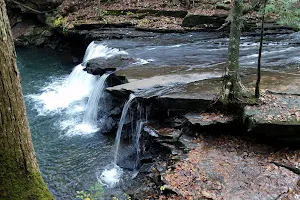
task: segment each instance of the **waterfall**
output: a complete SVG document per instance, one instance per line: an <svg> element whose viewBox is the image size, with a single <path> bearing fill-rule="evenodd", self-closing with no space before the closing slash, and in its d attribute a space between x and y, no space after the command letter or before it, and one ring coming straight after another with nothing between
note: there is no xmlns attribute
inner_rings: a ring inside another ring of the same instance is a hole
<svg viewBox="0 0 300 200"><path fill-rule="evenodd" d="M136 159L134 167L135 170L138 169L139 165L140 157L140 141L141 133L145 123L147 122L144 120L140 120L138 121L137 121L135 133L135 142L134 146L136 151Z"/></svg>
<svg viewBox="0 0 300 200"><path fill-rule="evenodd" d="M98 42L92 41L87 48L85 55L83 59L83 63L85 63L89 60L100 57L105 58L109 58L118 55L127 55L129 54L125 51L122 51L118 49L114 48L110 48Z"/></svg>
<svg viewBox="0 0 300 200"><path fill-rule="evenodd" d="M84 117L83 118L83 122L84 124L88 124L92 126L96 126L97 124L98 105L103 97L105 87L106 83L106 79L108 78L110 74L103 74L96 83L89 98L85 111ZM104 102L101 103L104 104Z"/></svg>
<svg viewBox="0 0 300 200"><path fill-rule="evenodd" d="M104 58L104 59L118 55L124 55L129 54L125 51L122 51L118 49L114 48L110 48L98 42L91 42L87 48L82 63L74 67L73 71L66 77L57 78L52 80L49 84L45 86L40 94L30 95L33 100L36 101L38 106L36 108L40 114L44 115L50 112L59 112L63 109L67 108L76 111L81 111L84 109L84 105L78 105L77 108L73 108L74 102L77 102L88 96L91 92L97 80L96 76L89 74L84 71L83 70L87 61L96 58Z"/></svg>
<svg viewBox="0 0 300 200"><path fill-rule="evenodd" d="M98 42L92 41L88 46L85 53L82 64L77 65L69 76L67 80L67 82L66 86L64 90L64 98L69 100L71 102L77 100L79 100L84 97L88 96L94 87L95 83L97 80L96 76L89 74L84 71L83 71L85 63L90 60L96 58L107 58L112 57L118 55L124 55L129 54L125 51L121 51L118 49L114 48L110 48Z"/></svg>
<svg viewBox="0 0 300 200"><path fill-rule="evenodd" d="M118 166L117 165L118 154L121 136L122 131L128 111L134 99L136 98L135 95L131 94L128 100L125 104L123 108L121 117L117 131L115 142L115 152L114 161L112 165L113 166L108 165L104 171L103 171L101 175L97 175L98 178L100 182L104 181L103 182L110 187L114 187L119 181L123 173L123 169Z"/></svg>
<svg viewBox="0 0 300 200"><path fill-rule="evenodd" d="M131 94L128 100L125 104L122 111L121 117L119 123L115 140L115 150L114 161L114 165L117 165L118 154L120 142L121 135L122 131L126 118L127 114L132 102L136 97L134 94Z"/></svg>
<svg viewBox="0 0 300 200"><path fill-rule="evenodd" d="M82 64L77 65L73 70L67 79L67 82L60 95L64 95L63 96L66 101L66 106L68 106L71 102L82 99L84 97L88 96L94 87L96 80L97 82L97 77L93 75L89 74L84 71L83 72L84 67L84 63L92 59L100 57L103 58L107 58L118 55L128 54L127 52L114 48L110 48L97 42L93 41L89 45L86 50L83 60Z"/></svg>
<svg viewBox="0 0 300 200"><path fill-rule="evenodd" d="M84 70L83 72L84 66L81 65L83 64L78 64L73 70L67 79L67 81L66 85L61 91L60 95L63 95L64 97L68 102L69 103L65 105L67 106L70 103L74 101L79 100L89 95L97 79L97 77L87 73Z"/></svg>

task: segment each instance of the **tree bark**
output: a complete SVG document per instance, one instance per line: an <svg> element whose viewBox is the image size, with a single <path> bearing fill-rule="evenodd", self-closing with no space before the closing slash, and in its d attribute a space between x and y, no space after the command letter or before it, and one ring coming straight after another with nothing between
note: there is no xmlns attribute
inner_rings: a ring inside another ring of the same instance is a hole
<svg viewBox="0 0 300 200"><path fill-rule="evenodd" d="M235 100L239 98L245 94L246 90L244 86L242 85L240 75L239 59L240 45L240 40L241 30L243 22L242 18L243 16L243 0L234 0L233 5L232 18L233 16L232 21L230 29L229 46L228 49L228 64L227 64L225 69L224 86L224 97L222 98L230 100Z"/></svg>
<svg viewBox="0 0 300 200"><path fill-rule="evenodd" d="M100 21L101 17L101 0L98 0L98 18Z"/></svg>
<svg viewBox="0 0 300 200"><path fill-rule="evenodd" d="M23 200L54 199L42 179L37 163L27 119L26 114L23 96L21 90L19 73L16 64L16 54L14 48L13 41L8 18L6 12L6 8L4 0L0 0L0 164L0 200Z"/></svg>
<svg viewBox="0 0 300 200"><path fill-rule="evenodd" d="M261 74L261 63L262 51L264 35L264 26L265 16L265 12L266 4L267 0L264 0L263 9L261 24L261 29L260 42L258 58L257 76L257 78L255 90L255 97L258 98L259 98L260 94L260 90Z"/></svg>

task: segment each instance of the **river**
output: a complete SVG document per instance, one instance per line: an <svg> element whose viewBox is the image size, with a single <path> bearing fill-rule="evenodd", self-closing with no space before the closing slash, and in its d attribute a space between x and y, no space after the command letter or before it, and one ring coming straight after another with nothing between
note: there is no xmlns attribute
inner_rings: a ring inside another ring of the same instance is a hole
<svg viewBox="0 0 300 200"><path fill-rule="evenodd" d="M113 162L113 150L114 136L105 135L100 131L93 133L83 133L73 128L81 123L84 113L84 108L87 102L88 98L81 98L66 103L65 99L55 96L57 91L63 84L75 65L68 54L51 50L32 48L19 48L17 52L17 62L21 75L21 82L26 104L28 117L38 161L44 180L57 200L76 199L76 191L85 190L97 182L97 175L104 170L106 166ZM186 34L159 34L152 38L142 38L102 41L101 45L123 50L139 61L133 65L148 65L163 66L168 65L173 66L212 67L226 62L228 39L214 33L188 33ZM286 35L274 35L266 37L263 55L263 65L265 70L275 70L286 71L290 68L299 69L300 57L300 37L298 33ZM258 37L242 37L240 65L245 68L254 68L257 62Z"/></svg>

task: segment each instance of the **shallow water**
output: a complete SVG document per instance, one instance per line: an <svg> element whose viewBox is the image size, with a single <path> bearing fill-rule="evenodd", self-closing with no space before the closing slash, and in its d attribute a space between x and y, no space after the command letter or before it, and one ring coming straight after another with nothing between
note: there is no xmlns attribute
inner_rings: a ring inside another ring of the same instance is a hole
<svg viewBox="0 0 300 200"><path fill-rule="evenodd" d="M164 65L210 67L226 62L227 58L228 43L228 39L217 33L189 33L185 34L171 34L159 35L150 39L128 39L120 41L118 40L109 40L102 43L111 47L122 48L131 55L146 60L152 65ZM271 35L265 36L263 49L262 62L262 66L272 68L280 66L285 67L286 64L300 64L300 57L298 52L300 52L300 33L292 33L294 34L280 35ZM242 37L241 39L240 60L241 67L256 67L258 54L259 42L259 37Z"/></svg>

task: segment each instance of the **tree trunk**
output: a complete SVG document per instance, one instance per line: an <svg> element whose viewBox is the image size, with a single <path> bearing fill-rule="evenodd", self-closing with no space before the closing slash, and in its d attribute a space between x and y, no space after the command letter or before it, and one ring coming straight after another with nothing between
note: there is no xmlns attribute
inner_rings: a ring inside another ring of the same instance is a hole
<svg viewBox="0 0 300 200"><path fill-rule="evenodd" d="M262 22L261 27L260 44L259 48L258 61L257 74L257 78L255 90L255 97L258 98L259 98L260 94L260 89L261 73L261 63L262 49L263 45L264 31L265 12L266 4L267 0L264 0L262 17L261 24Z"/></svg>
<svg viewBox="0 0 300 200"><path fill-rule="evenodd" d="M243 0L234 0L233 4L232 17L232 21L230 31L229 45L228 52L228 63L225 70L224 85L224 94L223 99L229 100L233 100L234 101L246 94L246 90L244 86L242 85L240 75L239 59L240 41L241 30L243 22L242 23L243 4Z"/></svg>
<svg viewBox="0 0 300 200"><path fill-rule="evenodd" d="M191 5L190 0L185 0L186 7L187 9L191 8Z"/></svg>
<svg viewBox="0 0 300 200"><path fill-rule="evenodd" d="M100 20L102 18L101 15L101 0L98 0L98 19Z"/></svg>
<svg viewBox="0 0 300 200"><path fill-rule="evenodd" d="M54 199L42 179L37 163L30 132L26 116L24 101L21 89L19 73L16 64L16 55L13 44L12 36L5 6L4 0L0 0L0 164L0 200L23 200Z"/></svg>

